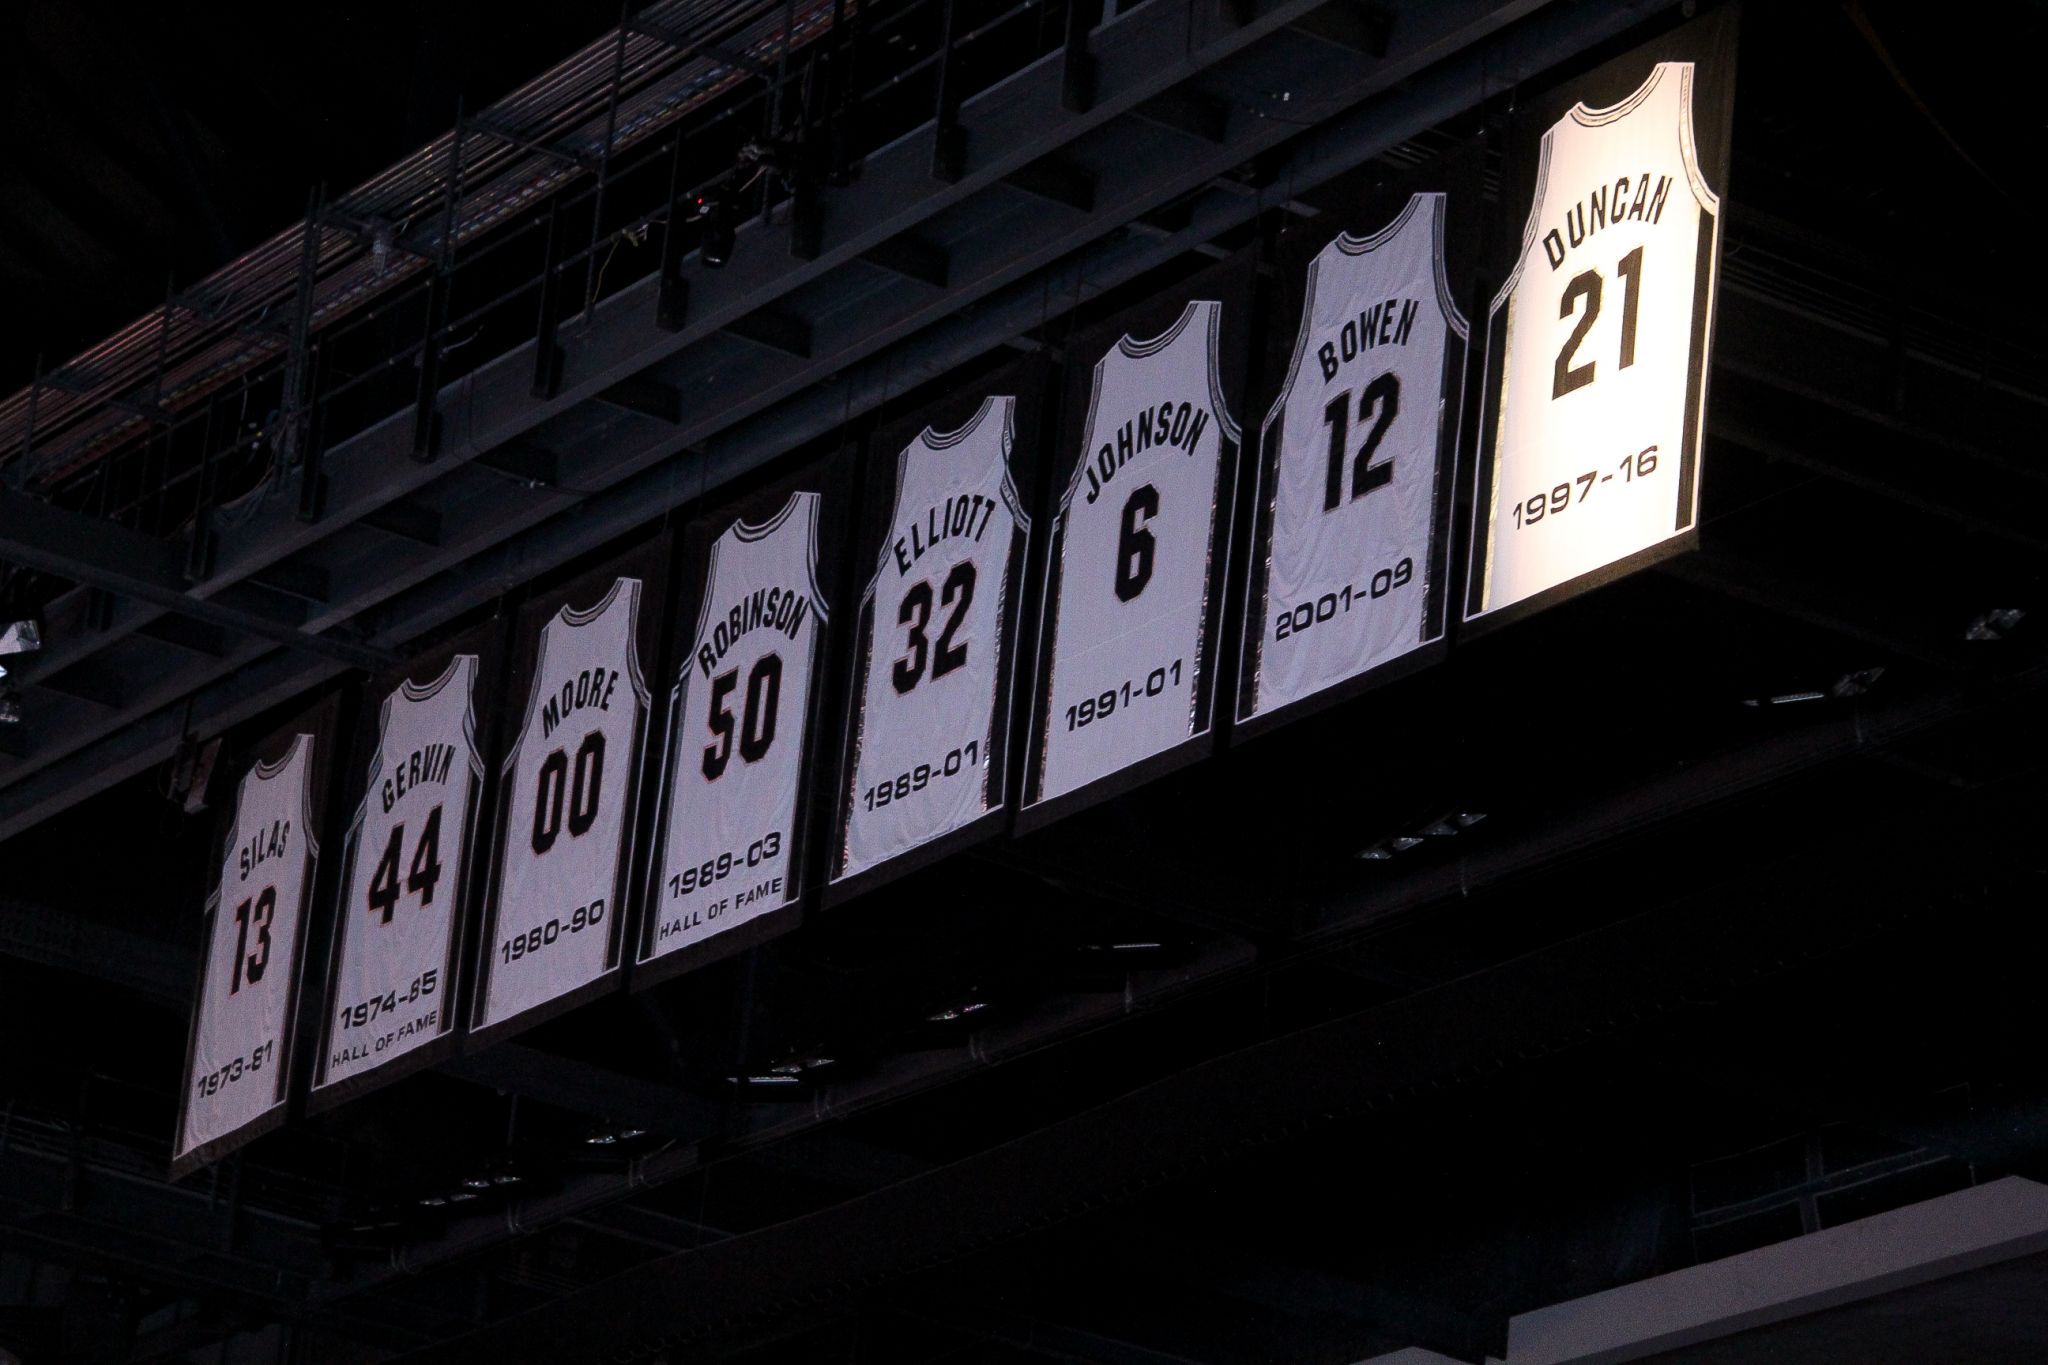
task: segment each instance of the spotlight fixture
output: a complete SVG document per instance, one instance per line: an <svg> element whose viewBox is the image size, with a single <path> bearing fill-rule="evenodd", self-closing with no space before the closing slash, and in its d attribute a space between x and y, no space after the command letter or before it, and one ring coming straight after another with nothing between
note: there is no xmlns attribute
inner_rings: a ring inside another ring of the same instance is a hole
<svg viewBox="0 0 2048 1365"><path fill-rule="evenodd" d="M23 722L24 712L19 696L10 693L0 694L0 724L19 724Z"/></svg>
<svg viewBox="0 0 2048 1365"><path fill-rule="evenodd" d="M1411 835L1395 836L1387 842L1393 852L1398 853L1407 851L1420 845L1425 841L1420 837Z"/></svg>
<svg viewBox="0 0 2048 1365"><path fill-rule="evenodd" d="M39 623L32 618L13 621L0 630L0 655L34 652L41 648L41 637Z"/></svg>
<svg viewBox="0 0 2048 1365"><path fill-rule="evenodd" d="M969 997L948 1005L926 1016L926 1023L941 1024L951 1023L968 1018L989 1008L987 1001Z"/></svg>
<svg viewBox="0 0 2048 1365"><path fill-rule="evenodd" d="M1863 695L1880 679L1885 670L1880 666L1846 673L1830 687L1830 695L1837 698L1848 698Z"/></svg>
<svg viewBox="0 0 2048 1365"><path fill-rule="evenodd" d="M2013 608L1991 609L1977 616L1966 630L1964 638L1971 641L1985 641L2001 639L2015 628L2026 615L2024 609Z"/></svg>
<svg viewBox="0 0 2048 1365"><path fill-rule="evenodd" d="M708 194L697 201L701 226L699 249L700 259L706 267L723 267L730 259L737 244L733 205L723 190Z"/></svg>
<svg viewBox="0 0 2048 1365"><path fill-rule="evenodd" d="M1383 844L1376 844L1358 852L1356 858L1365 861L1391 861L1394 854Z"/></svg>

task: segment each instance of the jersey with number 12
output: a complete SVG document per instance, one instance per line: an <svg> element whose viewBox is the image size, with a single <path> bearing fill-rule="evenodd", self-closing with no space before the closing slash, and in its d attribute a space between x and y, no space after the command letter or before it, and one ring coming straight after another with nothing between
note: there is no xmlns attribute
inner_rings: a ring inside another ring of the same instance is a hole
<svg viewBox="0 0 2048 1365"><path fill-rule="evenodd" d="M1245 647L1252 659L1238 709L1242 718L1265 715L1390 662L1441 636L1440 583L1449 429L1454 436L1467 326L1451 295L1444 264L1446 195L1415 193L1394 221L1367 237L1339 234L1313 258L1306 276L1302 319L1283 390L1261 432L1261 505L1271 524L1262 587L1249 600Z"/></svg>

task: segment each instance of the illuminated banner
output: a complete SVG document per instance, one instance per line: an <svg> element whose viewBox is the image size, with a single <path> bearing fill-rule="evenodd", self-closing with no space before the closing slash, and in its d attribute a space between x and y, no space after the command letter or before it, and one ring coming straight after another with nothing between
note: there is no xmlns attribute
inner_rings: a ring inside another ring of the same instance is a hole
<svg viewBox="0 0 2048 1365"><path fill-rule="evenodd" d="M829 899L837 901L997 829L1006 804L1013 691L1030 527L1026 506L1036 460L1046 367L1027 360L938 405L920 421L883 434L875 444L858 563L870 573L855 624L853 685L837 806L837 845Z"/></svg>
<svg viewBox="0 0 2048 1365"><path fill-rule="evenodd" d="M1447 193L1443 176L1429 178L1430 190L1374 197L1359 213L1314 220L1282 253L1280 324L1271 329L1281 389L1259 432L1258 483L1238 700L1239 734L1250 733L1283 716L1349 695L1376 678L1441 657L1445 629L1450 525L1468 330L1449 267L1454 226L1461 245L1469 241L1477 196L1463 174L1460 194ZM1460 279L1470 267L1470 248L1459 252Z"/></svg>
<svg viewBox="0 0 2048 1365"><path fill-rule="evenodd" d="M835 459L691 525L685 540L677 621L681 639L670 699L647 911L641 925L635 982L646 983L758 942L794 924L805 871L805 847L830 615L830 578L849 504L845 459Z"/></svg>
<svg viewBox="0 0 2048 1365"><path fill-rule="evenodd" d="M651 708L643 670L659 639L669 540L665 537L523 610L514 650L522 671L506 694L523 700L523 710L508 728L508 747L500 765L495 869L478 954L476 1033L531 1024L616 984L638 824L641 758Z"/></svg>
<svg viewBox="0 0 2048 1365"><path fill-rule="evenodd" d="M377 680L368 696L377 708L375 726L363 735L362 784L341 855L342 877L329 955L319 1052L307 1106L314 1111L431 1062L453 1048L460 1016L460 960L472 881L472 854L480 833L486 769L479 721L495 678L495 628L487 626L403 672Z"/></svg>
<svg viewBox="0 0 2048 1365"><path fill-rule="evenodd" d="M1020 828L1030 828L1199 757L1211 748L1219 614L1226 576L1239 444L1237 423L1247 362L1251 258L1248 254L1203 272L1184 285L1072 343L1063 429L1057 458L1032 736Z"/></svg>
<svg viewBox="0 0 2048 1365"><path fill-rule="evenodd" d="M283 1121L286 1112L306 914L319 858L319 826L337 706L332 698L259 745L237 791L217 881L206 907L205 945L192 1020L172 1177L177 1178L215 1160Z"/></svg>
<svg viewBox="0 0 2048 1365"><path fill-rule="evenodd" d="M1508 203L1528 205L1516 255L1490 310L1467 619L1519 615L1688 547L1695 543L1701 445L1721 216L1717 186L1725 185L1735 35L1732 12L1724 10L1580 78L1516 125L1517 170Z"/></svg>

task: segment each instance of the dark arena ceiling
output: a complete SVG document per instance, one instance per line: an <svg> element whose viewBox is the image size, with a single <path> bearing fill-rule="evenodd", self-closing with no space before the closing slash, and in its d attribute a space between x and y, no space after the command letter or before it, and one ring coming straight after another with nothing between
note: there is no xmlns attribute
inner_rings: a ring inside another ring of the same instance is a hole
<svg viewBox="0 0 2048 1365"><path fill-rule="evenodd" d="M224 772L188 813L191 762L207 740L261 737L315 699L518 606L695 513L868 436L1249 246L1272 250L1311 213L1475 143L1497 200L1501 134L1518 105L1719 5L1581 0L1150 0L1071 11L1064 0L665 0L614 7L415 4L120 6L26 1L0 19L0 620L41 619L42 651L4 659L22 719L0 725L0 1362L700 1361L1160 1365L1504 1359L2032 1361L2048 1357L2040 1240L1864 1304L1606 1355L1520 1353L1538 1309L2048 1179L2048 1070L2040 1043L2048 603L2039 232L2024 205L2044 128L2035 72L2048 6L1749 2L1743 14L1697 549L1451 649L1443 661L1034 832L965 849L724 962L580 1009L268 1135L182 1182L167 1179ZM740 227L720 269L696 204L732 192ZM966 131L947 175L940 124Z"/></svg>

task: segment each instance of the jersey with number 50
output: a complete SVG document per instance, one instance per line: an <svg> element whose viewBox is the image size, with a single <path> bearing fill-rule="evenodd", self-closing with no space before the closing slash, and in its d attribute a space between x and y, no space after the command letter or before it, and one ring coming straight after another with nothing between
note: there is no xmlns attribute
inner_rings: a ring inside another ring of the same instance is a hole
<svg viewBox="0 0 2048 1365"><path fill-rule="evenodd" d="M1694 141L1691 62L1664 62L1626 100L1605 109L1575 105L1544 134L1533 199L1514 270L1492 303L1489 331L1490 428L1475 512L1475 556L1466 611L1468 618L1493 612L1616 562L1690 529L1696 516L1709 315L1718 245L1718 198L1702 178Z"/></svg>
<svg viewBox="0 0 2048 1365"><path fill-rule="evenodd" d="M817 581L820 493L801 490L761 525L735 520L713 543L697 621L673 692L663 789L662 845L641 948L643 962L695 944L797 900L799 893L795 846L813 678L828 608Z"/></svg>

